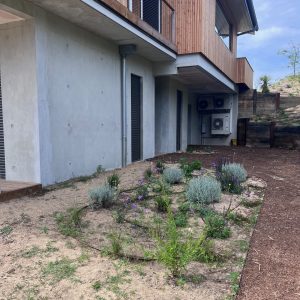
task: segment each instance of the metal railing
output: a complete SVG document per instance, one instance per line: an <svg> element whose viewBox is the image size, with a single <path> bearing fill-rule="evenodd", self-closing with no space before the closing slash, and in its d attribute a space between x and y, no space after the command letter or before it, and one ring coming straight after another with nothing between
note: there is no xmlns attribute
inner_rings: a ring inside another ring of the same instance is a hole
<svg viewBox="0 0 300 300"><path fill-rule="evenodd" d="M176 13L174 8L170 4L167 0L128 0L128 6L129 10L135 14L164 36L167 39L173 43L175 43L176 37L176 26L175 22L176 18Z"/></svg>

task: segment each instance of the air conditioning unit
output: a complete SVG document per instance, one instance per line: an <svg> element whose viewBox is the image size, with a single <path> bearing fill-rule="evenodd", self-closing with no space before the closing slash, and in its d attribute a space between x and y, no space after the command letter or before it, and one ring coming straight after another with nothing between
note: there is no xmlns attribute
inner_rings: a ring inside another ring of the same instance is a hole
<svg viewBox="0 0 300 300"><path fill-rule="evenodd" d="M223 114L214 114L212 115L211 132L212 135L230 135L231 133L231 113L227 113Z"/></svg>
<svg viewBox="0 0 300 300"><path fill-rule="evenodd" d="M212 110L213 108L213 97L202 97L204 96L197 98L197 108L198 112L204 111L207 110Z"/></svg>
<svg viewBox="0 0 300 300"><path fill-rule="evenodd" d="M213 101L214 109L231 109L232 107L232 101L229 97L219 96L215 96Z"/></svg>

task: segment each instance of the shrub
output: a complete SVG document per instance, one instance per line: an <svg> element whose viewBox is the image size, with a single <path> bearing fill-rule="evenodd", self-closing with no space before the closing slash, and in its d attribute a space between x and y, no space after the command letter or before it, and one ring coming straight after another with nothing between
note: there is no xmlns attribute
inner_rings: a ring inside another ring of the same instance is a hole
<svg viewBox="0 0 300 300"><path fill-rule="evenodd" d="M221 197L221 187L220 183L216 180L210 177L204 176L206 177L196 178L191 180L188 185L186 193L187 198L189 202L203 204L208 204L219 201Z"/></svg>
<svg viewBox="0 0 300 300"><path fill-rule="evenodd" d="M221 172L217 174L217 178L220 180L222 187L223 190L233 193L237 193L237 194L241 193L242 190L241 183L245 181L247 177L247 173L243 166L239 164L235 163L230 163L232 164L226 164L222 166Z"/></svg>
<svg viewBox="0 0 300 300"><path fill-rule="evenodd" d="M95 209L102 208L107 208L111 207L114 203L115 199L115 190L108 185L105 185L94 189L89 192L89 196L91 203L91 207Z"/></svg>
<svg viewBox="0 0 300 300"><path fill-rule="evenodd" d="M140 201L145 200L148 196L149 192L148 191L148 186L146 185L141 184L136 190L135 197L135 199Z"/></svg>
<svg viewBox="0 0 300 300"><path fill-rule="evenodd" d="M208 214L205 218L205 230L207 237L223 239L230 237L231 231L230 233L230 228L226 226L226 224L225 219L221 216L215 213L210 213L212 214Z"/></svg>
<svg viewBox="0 0 300 300"><path fill-rule="evenodd" d="M168 216L166 227L165 237L163 240L160 236L156 237L157 243L157 247L155 252L155 256L159 262L165 265L169 270L174 277L180 276L187 266L194 258L194 245L190 239L187 241L182 241L182 236L176 227L175 221L173 215L171 211L169 211Z"/></svg>
<svg viewBox="0 0 300 300"><path fill-rule="evenodd" d="M165 167L164 163L160 160L159 159L156 163L156 166L155 166L157 173L158 173L162 174L165 168Z"/></svg>
<svg viewBox="0 0 300 300"><path fill-rule="evenodd" d="M176 226L176 227L180 227L182 228L187 226L188 224L188 215L186 211L179 211L175 214L174 218Z"/></svg>
<svg viewBox="0 0 300 300"><path fill-rule="evenodd" d="M120 178L118 174L114 174L112 175L107 178L107 182L110 187L113 188L117 188L119 186L120 182Z"/></svg>
<svg viewBox="0 0 300 300"><path fill-rule="evenodd" d="M199 262L208 263L215 262L219 260L221 259L215 254L214 247L214 243L212 240L208 240L205 234L203 234L195 241L194 246L194 260Z"/></svg>
<svg viewBox="0 0 300 300"><path fill-rule="evenodd" d="M151 179L151 178L153 174L153 173L152 169L150 167L146 169L144 173L144 178L147 180Z"/></svg>
<svg viewBox="0 0 300 300"><path fill-rule="evenodd" d="M158 180L156 180L153 185L153 191L157 193L166 194L170 194L171 190L170 184L165 181L166 180L160 179Z"/></svg>
<svg viewBox="0 0 300 300"><path fill-rule="evenodd" d="M109 251L111 255L115 257L119 257L122 251L123 247L123 239L120 232L113 232L108 235L108 236L110 243L110 251Z"/></svg>
<svg viewBox="0 0 300 300"><path fill-rule="evenodd" d="M181 159L180 160L180 167L183 171L185 177L189 178L193 176L192 175L193 171L198 170L200 170L202 167L202 162L198 160L195 160L191 162L188 162L187 159L183 158Z"/></svg>
<svg viewBox="0 0 300 300"><path fill-rule="evenodd" d="M180 183L181 182L183 178L183 174L182 170L174 168L167 168L169 169L165 169L163 173L163 177L167 183L174 184Z"/></svg>
<svg viewBox="0 0 300 300"><path fill-rule="evenodd" d="M166 195L161 195L155 198L155 200L156 206L158 211L161 212L167 212L171 204L171 202L170 198Z"/></svg>

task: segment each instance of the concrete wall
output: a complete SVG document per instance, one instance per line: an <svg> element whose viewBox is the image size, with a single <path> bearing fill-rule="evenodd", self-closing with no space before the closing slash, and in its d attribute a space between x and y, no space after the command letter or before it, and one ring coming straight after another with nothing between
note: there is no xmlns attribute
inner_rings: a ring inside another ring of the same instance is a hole
<svg viewBox="0 0 300 300"><path fill-rule="evenodd" d="M3 25L0 26L0 59L2 86L4 126L5 149L6 171L6 179L11 180L40 182L40 156L38 126L38 113L36 61L35 50L35 28L33 20L27 20Z"/></svg>
<svg viewBox="0 0 300 300"><path fill-rule="evenodd" d="M215 136L211 135L211 114L200 114L197 110L197 101L198 95L190 94L189 101L190 106L191 104L191 120L189 121L191 125L191 142L190 140L191 145L230 145L232 139L237 139L237 127L238 105L238 96L234 94L230 95L227 95L232 103L232 107L231 111L232 117L231 121L232 121L231 125L232 133L229 135L220 136Z"/></svg>
<svg viewBox="0 0 300 300"><path fill-rule="evenodd" d="M155 151L156 155L166 153L176 152L176 135L177 113L177 89L183 92L182 112L181 135L181 150L185 150L187 146L187 135L188 125L187 121L188 109L188 93L185 86L174 80L167 78L156 78L155 121L155 133L156 137L155 144Z"/></svg>

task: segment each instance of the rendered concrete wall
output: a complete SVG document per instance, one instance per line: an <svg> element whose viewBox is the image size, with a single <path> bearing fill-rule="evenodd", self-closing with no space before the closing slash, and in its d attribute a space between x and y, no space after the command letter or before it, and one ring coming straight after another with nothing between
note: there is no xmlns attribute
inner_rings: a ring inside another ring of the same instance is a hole
<svg viewBox="0 0 300 300"><path fill-rule="evenodd" d="M79 176L93 173L98 165L108 168L116 168L121 166L121 125L120 60L117 46L62 19L45 12L36 14L37 32L37 43L39 84L40 114L40 134L45 136L41 143L43 184L48 184Z"/></svg>
<svg viewBox="0 0 300 300"><path fill-rule="evenodd" d="M177 112L177 89L183 92L182 112L181 135L181 150L185 150L187 146L187 121L188 99L188 94L186 88L181 84L174 80L167 78L156 78L155 121L155 136L156 134L155 143L155 151L156 155L167 153L176 152L176 134Z"/></svg>
<svg viewBox="0 0 300 300"><path fill-rule="evenodd" d="M227 96L231 98L233 104L232 107L232 121L231 125L232 129L232 133L229 135L219 136L215 136L211 135L211 115L200 115L197 110L197 95L191 93L189 102L192 110L191 115L192 119L191 120L191 145L230 145L232 139L237 139L237 128L238 106L238 95L234 94ZM203 122L201 118L205 119Z"/></svg>
<svg viewBox="0 0 300 300"><path fill-rule="evenodd" d="M38 123L38 109L36 71L35 38L35 28L33 20L28 20L0 25L0 58L3 104L4 130L5 145L6 180L12 180L34 182L40 182L40 161Z"/></svg>

